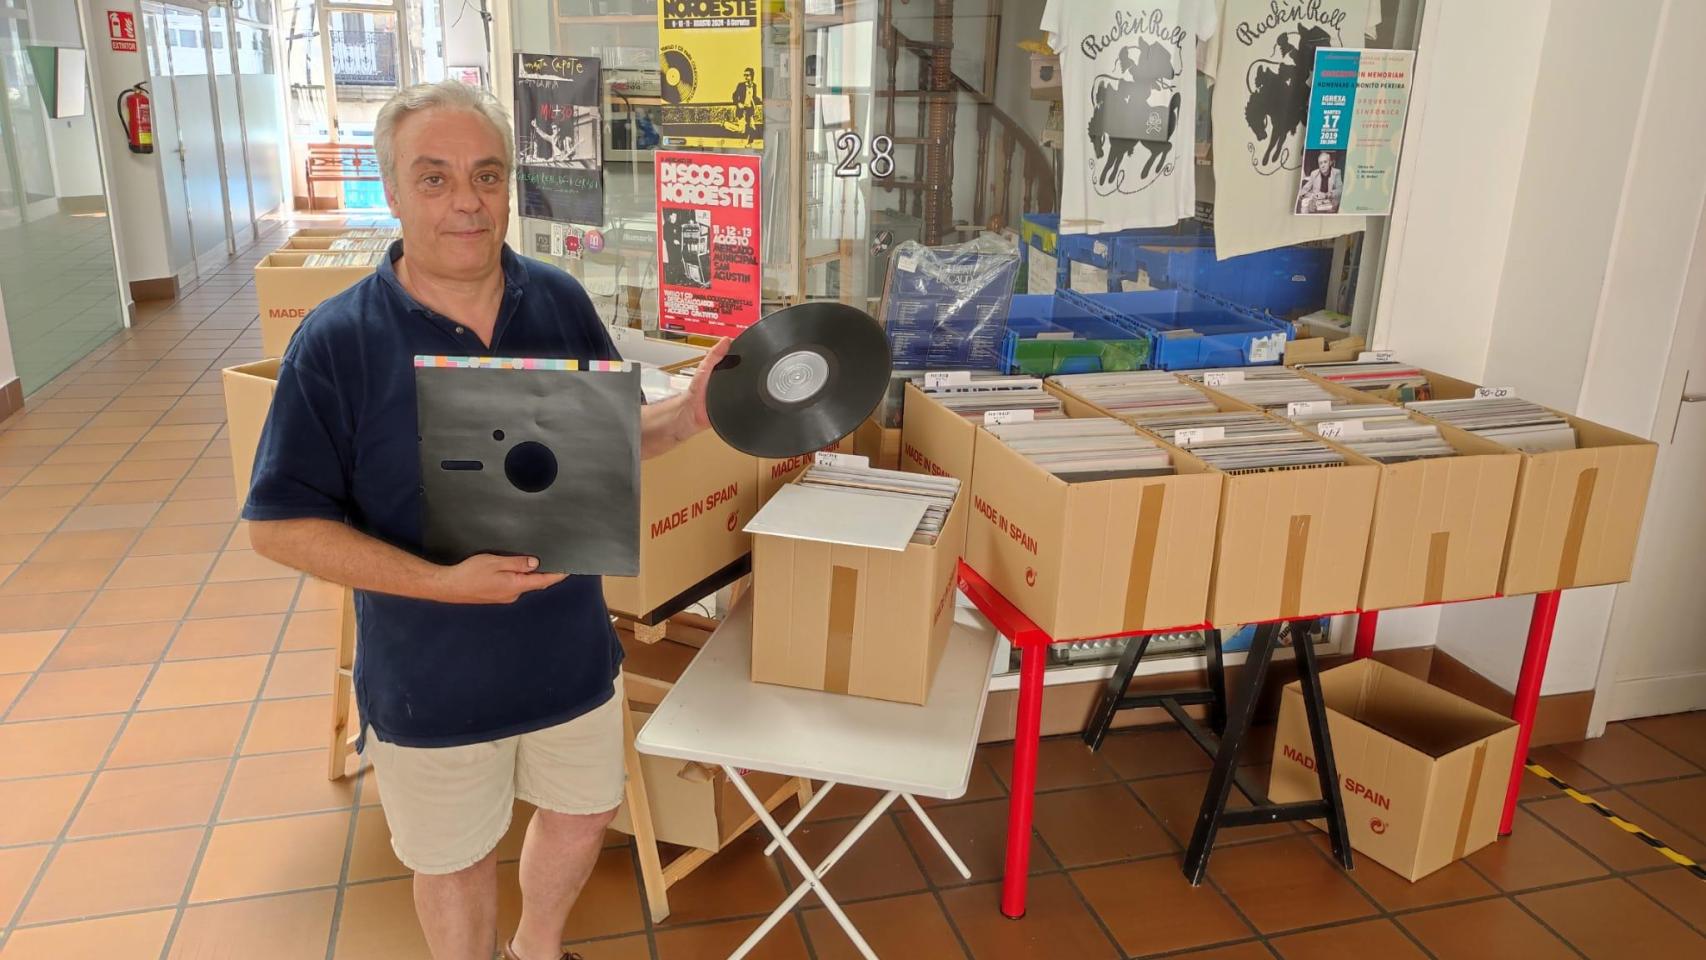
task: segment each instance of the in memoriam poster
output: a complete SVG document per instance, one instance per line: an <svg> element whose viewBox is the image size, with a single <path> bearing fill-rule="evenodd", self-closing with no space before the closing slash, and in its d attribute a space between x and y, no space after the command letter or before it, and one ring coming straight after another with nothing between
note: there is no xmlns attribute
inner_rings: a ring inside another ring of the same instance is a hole
<svg viewBox="0 0 1706 960"><path fill-rule="evenodd" d="M1305 138L1305 151L1294 212L1301 215L1388 215L1391 211L1407 113L1414 60L1414 50L1322 48L1316 51Z"/></svg>
<svg viewBox="0 0 1706 960"><path fill-rule="evenodd" d="M659 50L663 104L660 113L660 134L665 147L719 147L763 149L762 47L759 0L663 0L659 6Z"/></svg>
<svg viewBox="0 0 1706 960"><path fill-rule="evenodd" d="M605 223L602 172L602 120L600 102L600 63L599 59L525 53L516 55L515 110L518 190L522 216L558 222L597 225Z"/></svg>
<svg viewBox="0 0 1706 960"><path fill-rule="evenodd" d="M655 156L657 205L660 307L659 328L712 336L735 336L760 318L762 287L761 253L760 156L659 151Z"/></svg>

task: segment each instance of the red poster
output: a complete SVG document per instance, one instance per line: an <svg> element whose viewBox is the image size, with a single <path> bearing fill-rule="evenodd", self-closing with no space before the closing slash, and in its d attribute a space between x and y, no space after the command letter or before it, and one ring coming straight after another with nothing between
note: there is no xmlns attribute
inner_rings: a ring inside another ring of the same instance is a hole
<svg viewBox="0 0 1706 960"><path fill-rule="evenodd" d="M760 318L762 291L760 193L760 156L659 151L656 155L656 178L660 305L659 328L712 336L735 336Z"/></svg>

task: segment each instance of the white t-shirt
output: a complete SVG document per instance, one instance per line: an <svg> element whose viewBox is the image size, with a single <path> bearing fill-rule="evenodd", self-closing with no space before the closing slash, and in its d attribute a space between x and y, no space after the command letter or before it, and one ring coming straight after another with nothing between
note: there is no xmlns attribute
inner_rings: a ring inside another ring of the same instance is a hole
<svg viewBox="0 0 1706 960"><path fill-rule="evenodd" d="M1378 28L1381 16L1380 0L1315 0L1275 4L1272 0L1222 0L1224 11L1219 38L1211 44L1202 69L1215 80L1212 102L1216 250L1221 259L1364 230L1367 218L1356 216L1296 216L1302 162L1302 147L1315 50L1324 47L1360 47Z"/></svg>
<svg viewBox="0 0 1706 960"><path fill-rule="evenodd" d="M1041 24L1062 61L1065 137L1061 233L1076 234L1170 225L1195 213L1196 60L1198 40L1213 35L1217 13L1212 0L1048 0Z"/></svg>

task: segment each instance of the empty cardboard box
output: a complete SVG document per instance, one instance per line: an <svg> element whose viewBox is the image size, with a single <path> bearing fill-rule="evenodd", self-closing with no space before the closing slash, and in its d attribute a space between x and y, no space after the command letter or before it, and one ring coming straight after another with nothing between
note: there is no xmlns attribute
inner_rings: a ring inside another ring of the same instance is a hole
<svg viewBox="0 0 1706 960"><path fill-rule="evenodd" d="M1515 751L1517 727L1510 719L1379 662L1366 659L1320 674L1331 741L1352 848L1413 882L1495 841ZM1298 682L1284 687L1275 741L1269 799L1279 804L1320 798L1315 759Z"/></svg>
<svg viewBox="0 0 1706 960"><path fill-rule="evenodd" d="M885 427L873 417L860 426L854 435L854 451L857 455L865 456L873 467L894 470L902 469L900 458L902 435L901 429Z"/></svg>
<svg viewBox="0 0 1706 960"><path fill-rule="evenodd" d="M762 534L753 536L754 602L752 680L915 704L925 703L952 626L959 543L964 543L969 495L963 484L935 544L909 543L900 551Z"/></svg>
<svg viewBox="0 0 1706 960"><path fill-rule="evenodd" d="M753 457L733 449L711 431L704 431L663 455L642 461L640 509L640 571L637 577L604 577L605 599L611 610L639 618L647 615L748 554L752 539L742 529L758 509Z"/></svg>
<svg viewBox="0 0 1706 960"><path fill-rule="evenodd" d="M1205 621L1223 476L1193 458L1174 457L1177 474L1068 483L1017 453L986 430L974 428L976 466L971 485L973 511L966 534L966 562L1037 625L1057 639L1097 637L1145 630L1200 627Z"/></svg>
<svg viewBox="0 0 1706 960"><path fill-rule="evenodd" d="M222 376L228 423L228 437L232 459L234 491L239 508L246 502L259 441L276 387L280 361L275 358L223 369Z"/></svg>
<svg viewBox="0 0 1706 960"><path fill-rule="evenodd" d="M347 289L374 272L373 267L306 267L304 262L313 252L284 250L271 253L255 266L255 284L262 332L263 352L266 357L281 357L294 333L310 310L325 300Z"/></svg>

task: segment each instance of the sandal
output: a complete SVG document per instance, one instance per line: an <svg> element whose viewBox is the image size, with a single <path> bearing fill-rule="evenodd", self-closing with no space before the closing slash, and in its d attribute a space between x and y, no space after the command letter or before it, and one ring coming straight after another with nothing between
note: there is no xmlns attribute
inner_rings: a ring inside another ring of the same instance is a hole
<svg viewBox="0 0 1706 960"><path fill-rule="evenodd" d="M498 960L521 960L512 950L510 942L506 942L500 949ZM564 952L559 960L585 960L581 955L571 952Z"/></svg>

